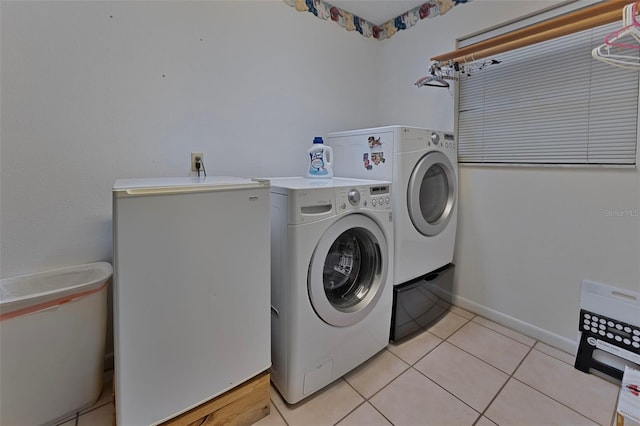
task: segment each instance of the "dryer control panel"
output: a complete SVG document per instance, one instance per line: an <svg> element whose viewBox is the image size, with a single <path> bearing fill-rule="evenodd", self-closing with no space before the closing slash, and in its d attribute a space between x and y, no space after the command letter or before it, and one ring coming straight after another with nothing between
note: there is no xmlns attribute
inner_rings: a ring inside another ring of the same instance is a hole
<svg viewBox="0 0 640 426"><path fill-rule="evenodd" d="M436 131L432 131L431 133L429 142L427 144L428 147L439 147L448 150L456 150L456 144L455 135L451 133Z"/></svg>
<svg viewBox="0 0 640 426"><path fill-rule="evenodd" d="M335 189L336 207L337 212L341 213L345 211L361 209L382 210L391 210L391 196L390 185L372 185L370 186L364 186L342 187Z"/></svg>

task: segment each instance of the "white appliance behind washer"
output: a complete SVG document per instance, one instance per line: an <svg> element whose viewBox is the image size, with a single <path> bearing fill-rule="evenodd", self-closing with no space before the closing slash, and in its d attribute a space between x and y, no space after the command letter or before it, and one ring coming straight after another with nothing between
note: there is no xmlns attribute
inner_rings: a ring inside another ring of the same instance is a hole
<svg viewBox="0 0 640 426"><path fill-rule="evenodd" d="M393 227L391 217L391 201L390 182L341 179L272 178L271 183L272 263L271 288L272 318L272 359L271 380L287 402L295 403L324 387L356 367L387 346L392 310Z"/></svg>
<svg viewBox="0 0 640 426"><path fill-rule="evenodd" d="M389 126L384 127L329 133L326 143L333 148L334 157L333 166L335 176L354 178L391 180L393 185L392 200L395 238L394 285L401 284L425 275L452 262L454 249L457 223L457 185L458 179L457 144L453 133L406 126Z"/></svg>

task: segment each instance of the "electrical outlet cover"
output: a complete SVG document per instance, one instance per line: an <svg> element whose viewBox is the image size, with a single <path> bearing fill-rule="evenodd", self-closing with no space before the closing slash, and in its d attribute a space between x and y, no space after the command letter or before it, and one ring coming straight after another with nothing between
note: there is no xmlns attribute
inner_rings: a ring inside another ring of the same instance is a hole
<svg viewBox="0 0 640 426"><path fill-rule="evenodd" d="M201 162L205 161L204 160L204 156L203 153L195 152L191 152L191 170L192 172L196 172L197 171L196 164L196 157L200 157Z"/></svg>

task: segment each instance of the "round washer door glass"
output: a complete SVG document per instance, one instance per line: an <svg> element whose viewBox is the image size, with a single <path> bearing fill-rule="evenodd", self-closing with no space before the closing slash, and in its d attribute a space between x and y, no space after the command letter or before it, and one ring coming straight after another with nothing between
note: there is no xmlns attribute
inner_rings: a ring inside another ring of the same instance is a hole
<svg viewBox="0 0 640 426"><path fill-rule="evenodd" d="M352 214L337 221L327 230L319 242L310 263L308 278L308 287L310 299L314 309L322 320L334 326L349 326L361 321L374 308L384 289L389 261L387 241L380 227L369 217L359 214Z"/></svg>
<svg viewBox="0 0 640 426"><path fill-rule="evenodd" d="M407 195L408 212L414 226L422 235L431 236L439 234L447 225L451 217L455 203L457 188L456 178L453 166L445 154L436 151L427 154L419 160L410 177Z"/></svg>

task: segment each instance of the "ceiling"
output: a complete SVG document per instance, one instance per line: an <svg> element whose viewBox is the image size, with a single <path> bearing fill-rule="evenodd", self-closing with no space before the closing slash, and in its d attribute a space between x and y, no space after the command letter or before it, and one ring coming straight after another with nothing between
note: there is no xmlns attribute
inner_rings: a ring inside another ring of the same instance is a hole
<svg viewBox="0 0 640 426"><path fill-rule="evenodd" d="M374 24L380 25L426 2L426 0L334 0L328 0L327 3L349 12Z"/></svg>

